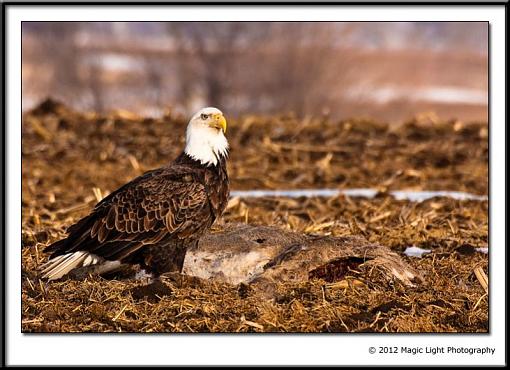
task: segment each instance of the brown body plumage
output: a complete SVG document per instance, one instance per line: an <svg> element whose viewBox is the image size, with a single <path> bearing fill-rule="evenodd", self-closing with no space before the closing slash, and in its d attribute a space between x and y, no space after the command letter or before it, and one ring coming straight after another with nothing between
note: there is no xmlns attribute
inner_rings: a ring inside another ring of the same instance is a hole
<svg viewBox="0 0 510 370"><path fill-rule="evenodd" d="M96 205L91 213L69 228L67 237L49 246L46 251L51 253L50 260L43 268L43 277L54 279L60 277L74 268L113 261L120 263L138 264L147 271L157 276L163 273L175 271L181 272L186 251L190 247L195 246L199 239L222 213L227 203L229 195L229 184L226 166L227 147L218 152L213 151L213 163L193 158L193 147L189 154L185 151L172 163L167 166L147 172L124 185L109 195Z"/></svg>

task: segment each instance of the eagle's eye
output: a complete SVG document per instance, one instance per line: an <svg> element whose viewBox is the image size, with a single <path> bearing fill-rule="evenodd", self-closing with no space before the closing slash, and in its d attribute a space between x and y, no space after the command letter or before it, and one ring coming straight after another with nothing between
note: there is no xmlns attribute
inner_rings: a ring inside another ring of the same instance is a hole
<svg viewBox="0 0 510 370"><path fill-rule="evenodd" d="M204 120L206 120L208 117L208 115L204 113L201 114L201 119Z"/></svg>

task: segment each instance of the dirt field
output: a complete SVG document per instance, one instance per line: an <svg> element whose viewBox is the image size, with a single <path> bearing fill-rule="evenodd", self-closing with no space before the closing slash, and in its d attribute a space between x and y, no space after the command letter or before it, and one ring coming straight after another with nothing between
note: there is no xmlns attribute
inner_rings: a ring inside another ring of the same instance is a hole
<svg viewBox="0 0 510 370"><path fill-rule="evenodd" d="M84 281L66 280L47 284L36 278L35 268L47 259L43 247L65 235L65 228L87 213L99 199L142 172L172 160L182 148L187 120L169 114L161 120L145 119L126 112L118 112L105 116L77 113L50 100L24 115L22 151L23 168L22 195L22 332L488 332L488 296L482 285L483 273L488 273L488 255L476 249L488 247L488 202L435 198L419 203L391 198L386 191L397 189L464 191L480 195L488 195L488 127L486 123L465 123L458 121L442 121L432 115L424 115L399 126L357 119L336 121L323 117L299 120L291 115L229 119L228 138L232 148L229 165L232 189L377 188L380 192L374 199L341 197L327 198L277 198L235 199L213 231L218 233L231 223L271 225L306 234L340 236L359 235L372 242L388 247L422 275L423 282L410 287L396 281L378 280L361 267L347 273L342 283L313 279L296 283L280 283L272 299L268 300L247 284L235 285L189 277L169 276L151 292L143 292L140 281L92 277ZM405 256L402 251L411 246L432 250L421 258Z"/></svg>

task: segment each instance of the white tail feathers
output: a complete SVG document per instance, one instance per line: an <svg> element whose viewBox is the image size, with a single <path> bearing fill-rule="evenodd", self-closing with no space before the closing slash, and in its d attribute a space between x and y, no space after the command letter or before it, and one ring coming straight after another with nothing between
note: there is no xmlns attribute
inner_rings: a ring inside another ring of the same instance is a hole
<svg viewBox="0 0 510 370"><path fill-rule="evenodd" d="M97 255L82 251L77 251L79 252L70 253L55 257L44 264L39 268L42 279L55 280L59 279L67 274L72 270L76 268L98 264L103 262L105 260Z"/></svg>

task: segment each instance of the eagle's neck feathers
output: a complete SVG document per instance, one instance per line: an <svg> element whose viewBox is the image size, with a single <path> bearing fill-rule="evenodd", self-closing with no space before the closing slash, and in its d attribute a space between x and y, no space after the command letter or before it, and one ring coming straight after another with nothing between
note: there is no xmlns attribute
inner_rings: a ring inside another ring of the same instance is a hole
<svg viewBox="0 0 510 370"><path fill-rule="evenodd" d="M228 143L223 133L208 127L202 127L194 125L190 125L187 130L186 137L186 145L184 151L188 156L204 165L212 165L216 166L222 159L228 157Z"/></svg>

